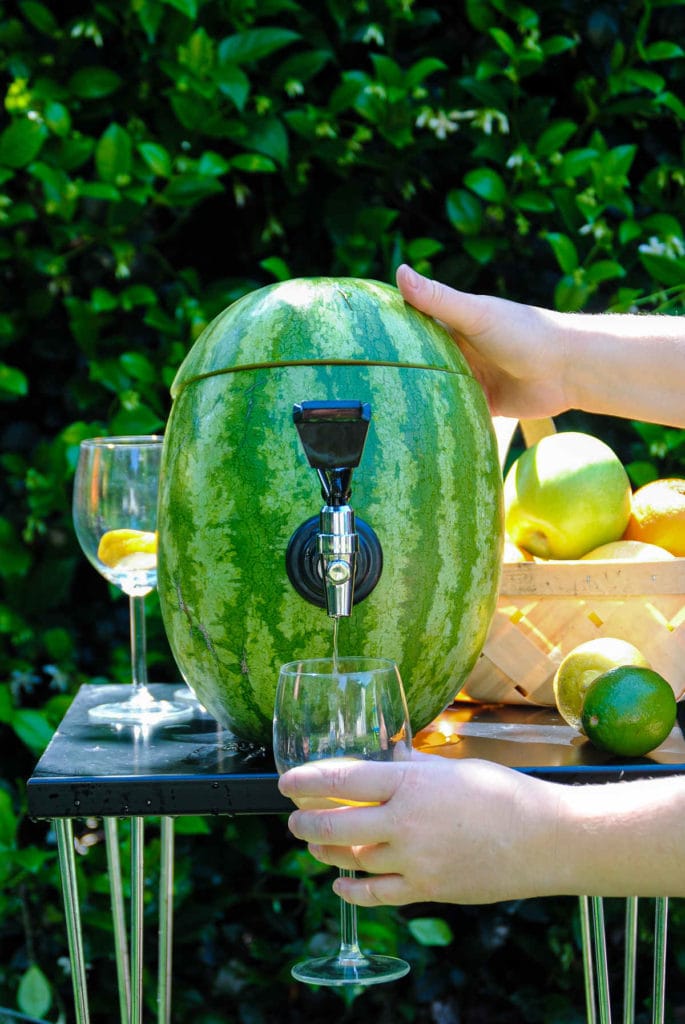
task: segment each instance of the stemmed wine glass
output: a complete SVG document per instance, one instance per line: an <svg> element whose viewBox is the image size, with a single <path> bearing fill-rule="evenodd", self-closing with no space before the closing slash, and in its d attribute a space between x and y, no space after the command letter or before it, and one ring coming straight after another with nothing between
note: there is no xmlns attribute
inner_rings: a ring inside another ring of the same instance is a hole
<svg viewBox="0 0 685 1024"><path fill-rule="evenodd" d="M103 703L89 709L90 718L117 724L149 725L187 719L191 714L188 703L155 699L147 684L145 614L144 599L157 585L157 545L156 524L159 476L163 439L157 434L92 438L81 441L73 491L73 518L76 534L83 552L97 571L129 597L132 682L132 695L124 701Z"/></svg>
<svg viewBox="0 0 685 1024"><path fill-rule="evenodd" d="M411 729L400 673L394 661L362 657L304 659L286 664L280 670L275 703L273 734L275 763L280 774L297 765L321 759L356 759L385 761L408 760L411 755ZM341 942L337 954L305 961L294 966L291 972L296 979L316 985L369 985L402 978L410 969L408 962L396 957L363 953L358 943L356 907L341 900ZM341 874L353 878L355 872L342 870ZM339 800L348 805L355 801Z"/></svg>

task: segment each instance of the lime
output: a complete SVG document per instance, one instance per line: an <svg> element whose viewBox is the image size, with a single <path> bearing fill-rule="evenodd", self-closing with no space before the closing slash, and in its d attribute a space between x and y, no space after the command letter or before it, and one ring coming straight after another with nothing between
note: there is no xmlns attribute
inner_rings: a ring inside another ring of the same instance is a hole
<svg viewBox="0 0 685 1024"><path fill-rule="evenodd" d="M675 723L677 706L672 688L663 676L649 668L625 665L611 669L596 678L586 692L583 704L582 723L586 734L593 744L599 748L622 756L641 756L656 748L668 737Z"/></svg>
<svg viewBox="0 0 685 1024"><path fill-rule="evenodd" d="M554 694L557 707L561 715L568 724L582 732L583 728L581 718L583 702L587 689L598 676L607 671L620 665L637 665L649 668L648 662L638 648L626 641L618 638L603 637L587 641L579 645L567 654L558 667L553 682Z"/></svg>

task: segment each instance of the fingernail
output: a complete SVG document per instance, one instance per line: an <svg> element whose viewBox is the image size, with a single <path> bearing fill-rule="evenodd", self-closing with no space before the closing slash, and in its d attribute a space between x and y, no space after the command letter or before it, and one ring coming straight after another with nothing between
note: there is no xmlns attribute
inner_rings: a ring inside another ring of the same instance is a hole
<svg viewBox="0 0 685 1024"><path fill-rule="evenodd" d="M403 273L405 285L414 290L419 288L421 281L421 277L413 268L406 264L403 264L404 269Z"/></svg>

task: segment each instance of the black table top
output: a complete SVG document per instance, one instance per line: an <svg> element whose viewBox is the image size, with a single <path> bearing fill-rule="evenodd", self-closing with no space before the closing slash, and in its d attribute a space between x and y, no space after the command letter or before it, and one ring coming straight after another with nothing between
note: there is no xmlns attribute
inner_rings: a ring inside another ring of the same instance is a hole
<svg viewBox="0 0 685 1024"><path fill-rule="evenodd" d="M149 729L110 726L89 720L88 709L96 704L124 698L131 692L128 686L83 685L28 781L28 813L37 818L149 815L283 813L292 809L292 803L280 795L271 751L239 740L216 723L195 701L191 703L192 714L187 721ZM477 757L491 760L540 777L566 783L589 782L685 773L685 741L680 723L685 724L685 708L679 708L679 721L666 742L646 757L628 761L604 755L565 723L554 709L523 706L483 705L458 702L415 737L418 749L455 758ZM182 684L151 684L155 696L169 698Z"/></svg>

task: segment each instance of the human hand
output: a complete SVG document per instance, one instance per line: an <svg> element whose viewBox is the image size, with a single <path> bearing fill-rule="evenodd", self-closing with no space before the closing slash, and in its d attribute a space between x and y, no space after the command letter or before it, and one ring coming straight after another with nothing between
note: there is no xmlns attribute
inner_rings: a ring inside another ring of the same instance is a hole
<svg viewBox="0 0 685 1024"><path fill-rule="evenodd" d="M280 790L298 804L332 797L377 804L373 806L338 806L328 809L299 809L290 816L289 827L295 836L308 842L311 854L324 863L368 873L368 877L337 879L333 888L344 900L363 906L431 901L462 903L485 903L560 891L555 888L554 865L561 859L554 856L555 821L560 787L479 759L455 761L435 756L415 754L411 761L387 763L366 761L315 762L287 771L279 781Z"/></svg>
<svg viewBox="0 0 685 1024"><path fill-rule="evenodd" d="M493 415L532 419L555 415L571 407L565 391L564 372L566 336L564 314L493 297L457 291L440 282L423 277L405 264L397 270L397 284L407 302L443 323L461 350L484 391Z"/></svg>

